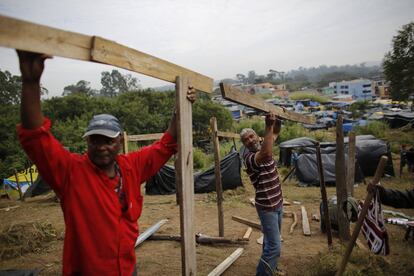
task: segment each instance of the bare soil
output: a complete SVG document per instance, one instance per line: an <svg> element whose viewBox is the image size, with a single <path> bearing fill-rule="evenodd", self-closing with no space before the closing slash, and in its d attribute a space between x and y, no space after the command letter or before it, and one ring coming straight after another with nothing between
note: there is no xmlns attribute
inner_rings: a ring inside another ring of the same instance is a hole
<svg viewBox="0 0 414 276"><path fill-rule="evenodd" d="M285 217L283 221L282 234L284 240L282 244L282 256L280 260L281 267L290 275L322 275L320 266L323 256L336 254L335 262L339 260L343 251L338 238L334 234L334 244L339 246L339 251L332 252L328 251L326 236L320 232L319 222L311 220L312 214L319 215L320 193L319 187L298 187L296 182L283 183L284 198L290 202L299 201L300 205L285 206L285 210L296 212L298 219L298 223L292 235L288 233L293 218ZM63 218L59 203L46 199L23 203L1 199L0 208L18 204L21 207L5 211L0 211L1 223L0 230L9 229L12 224L43 222L47 222L53 225L57 233L57 237L43 248L17 257L0 261L0 269L41 269L41 275L60 275L64 229ZM180 243L173 241L157 241L147 240L136 249L138 271L140 275L181 275L181 256ZM248 199L255 195L248 179L243 175L245 187L224 193L224 202L225 238L242 238L248 226L232 220L233 214L258 222L256 211ZM176 204L175 195L169 196L145 196L144 209L139 221L141 232L162 219L168 218L168 223L161 227L157 234L179 235L180 230L179 208ZM397 275L410 275L414 270L414 241L404 241L405 228L395 225L386 225L390 235L391 255L384 257L385 266L381 268L380 275L391 275L393 270ZM195 232L218 237L218 216L214 193L208 194L196 194L195 199ZM249 243L241 246L245 250L240 257L223 275L254 275L256 266L261 254L261 246L256 241L261 235L259 230L253 229ZM239 246L235 245L198 245L196 249L198 275L206 275L225 259ZM383 185L401 189L414 187L413 177L406 175L403 179L393 178L383 181ZM303 236L300 210L301 205L306 206L312 235ZM363 184L355 188L355 197L361 199L365 198L365 188ZM353 266L361 270L372 266L369 262L354 260ZM328 187L328 196L335 195L335 187ZM414 210L397 210L414 217ZM362 255L370 255L369 251L364 251ZM393 209L384 206L384 209ZM363 240L362 234L359 239Z"/></svg>

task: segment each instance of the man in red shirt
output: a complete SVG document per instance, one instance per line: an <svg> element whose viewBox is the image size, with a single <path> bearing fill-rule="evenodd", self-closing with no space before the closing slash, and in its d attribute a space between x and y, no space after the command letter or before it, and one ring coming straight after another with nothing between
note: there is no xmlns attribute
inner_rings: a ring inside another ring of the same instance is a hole
<svg viewBox="0 0 414 276"><path fill-rule="evenodd" d="M50 56L33 53L18 51L23 83L21 101L21 124L17 126L18 135L23 148L38 168L41 175L53 189L59 198L65 221L65 234L63 258L63 275L136 275L134 245L139 233L137 221L141 214L143 201L139 186L157 172L176 151L176 121L174 115L167 130L159 141L138 151L124 155L119 153L123 140L121 126L117 118L108 114L95 115L90 122L85 134L88 150L86 154L82 155L68 152L50 133L51 121L42 115L40 100L40 80L44 67L44 60ZM186 97L192 102L195 100L195 90L190 86Z"/></svg>

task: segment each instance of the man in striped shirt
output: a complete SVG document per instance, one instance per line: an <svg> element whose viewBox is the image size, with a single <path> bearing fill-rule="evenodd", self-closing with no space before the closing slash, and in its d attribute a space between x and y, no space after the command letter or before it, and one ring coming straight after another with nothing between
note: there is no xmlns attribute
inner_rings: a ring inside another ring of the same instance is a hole
<svg viewBox="0 0 414 276"><path fill-rule="evenodd" d="M282 275L284 274L277 266L281 250L280 230L283 213L283 200L281 187L275 161L272 155L272 147L281 130L281 121L273 114L268 114L265 119L265 133L263 143L259 144L259 137L253 129L243 129L240 134L243 145L248 149L243 155L243 159L250 179L256 191L255 200L255 205L261 222L263 235L263 250L262 255L256 270L256 275Z"/></svg>

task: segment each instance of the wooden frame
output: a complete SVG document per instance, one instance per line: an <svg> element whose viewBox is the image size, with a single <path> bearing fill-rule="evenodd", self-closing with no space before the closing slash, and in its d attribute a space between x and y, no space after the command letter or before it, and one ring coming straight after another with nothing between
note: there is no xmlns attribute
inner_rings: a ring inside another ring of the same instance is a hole
<svg viewBox="0 0 414 276"><path fill-rule="evenodd" d="M177 126L178 132L178 158L176 164L177 168L177 186L181 195L180 202L180 217L182 237L182 275L196 275L196 266L194 230L194 201L192 143L192 117L191 104L186 97L189 82L196 89L203 92L212 93L213 79L167 61L133 49L103 38L63 30L29 22L0 15L0 46L34 52L80 60L102 63L119 67L176 84L176 104L178 108Z"/></svg>

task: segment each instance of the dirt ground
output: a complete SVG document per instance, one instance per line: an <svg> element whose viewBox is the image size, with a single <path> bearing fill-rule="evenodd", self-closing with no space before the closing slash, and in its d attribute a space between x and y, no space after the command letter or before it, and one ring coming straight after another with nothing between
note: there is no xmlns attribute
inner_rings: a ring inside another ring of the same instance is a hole
<svg viewBox="0 0 414 276"><path fill-rule="evenodd" d="M282 231L283 239L280 266L290 275L318 275L314 271L315 264L321 254L330 254L327 249L327 237L321 233L318 222L311 220L312 214L319 214L320 191L318 187L298 187L296 182L283 183L284 198L290 202L299 201L300 205L295 204L285 206L285 210L296 212L299 221L292 235L288 233L293 218L284 217ZM61 271L61 264L64 229L63 217L59 204L50 199L46 199L23 203L1 199L0 208L17 204L21 207L5 211L0 211L1 224L0 230L8 229L11 225L26 222L49 222L57 229L57 237L43 248L19 257L4 260L0 260L0 270L7 269L41 269L41 275L59 275ZM244 247L243 255L222 275L254 275L256 266L261 252L261 246L256 241L262 234L254 228L248 244L239 246L235 245L198 245L196 250L197 264L197 274L206 275L225 259L238 247ZM181 256L180 243L175 241L157 241L147 240L136 249L138 271L140 275L181 275ZM234 214L251 220L258 221L257 213L248 199L254 196L254 192L247 178L243 174L243 181L246 187L231 191L225 191L224 196L225 200L223 205L225 226L225 238L241 238L247 229L245 225L231 219ZM157 234L179 235L179 208L175 202L175 195L170 196L145 196L143 213L139 221L141 232L160 220L167 218L169 222L161 227ZM391 254L385 258L387 266L381 274L387 276L390 270L398 269L398 275L410 275L414 270L414 241L403 241L405 228L395 225L386 225L390 234ZM212 236L218 236L218 230L217 207L214 193L208 194L196 194L195 199L195 224L196 232ZM385 186L401 188L412 188L414 183L412 176L401 179L395 178L382 181ZM300 210L301 205L305 206L307 210L312 236L303 236ZM355 188L355 196L360 199L365 198L365 186L361 185ZM328 196L336 195L334 187L328 187ZM414 216L414 210L397 210L409 215ZM339 239L334 234L334 244L339 245ZM369 267L370 263L363 263L359 265ZM366 251L365 255L371 254Z"/></svg>

